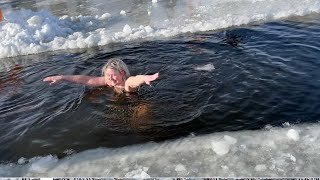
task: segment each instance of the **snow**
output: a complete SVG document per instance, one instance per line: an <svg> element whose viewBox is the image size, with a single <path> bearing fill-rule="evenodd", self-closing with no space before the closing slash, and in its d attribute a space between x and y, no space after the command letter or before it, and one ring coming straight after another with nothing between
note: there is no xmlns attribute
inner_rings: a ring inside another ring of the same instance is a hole
<svg viewBox="0 0 320 180"><path fill-rule="evenodd" d="M19 56L23 55L34 54L50 51L84 48L107 45L112 43L125 42L147 39L154 39L169 38L182 33L215 30L235 26L243 25L257 21L267 21L297 15L303 15L315 12L320 12L320 3L316 0L309 0L302 3L297 0L286 0L282 1L264 0L239 0L213 1L203 0L196 3L191 3L188 1L183 1L175 4L174 11L169 7L163 6L164 2L153 1L148 4L144 5L145 9L137 8L131 9L129 14L124 10L120 10L115 13L115 7L112 3L118 3L120 7L127 6L126 2L119 1L111 2L100 2L103 3L111 3L104 7L111 8L98 11L100 6L96 6L93 15L64 15L60 17L53 14L45 8L38 11L32 11L27 9L13 10L9 8L3 10L5 21L0 23L0 58ZM199 67L196 69L211 71L215 68L211 64L203 67ZM51 4L42 1L40 4ZM190 6L194 7L190 13ZM153 6L154 2L158 5Z"/></svg>

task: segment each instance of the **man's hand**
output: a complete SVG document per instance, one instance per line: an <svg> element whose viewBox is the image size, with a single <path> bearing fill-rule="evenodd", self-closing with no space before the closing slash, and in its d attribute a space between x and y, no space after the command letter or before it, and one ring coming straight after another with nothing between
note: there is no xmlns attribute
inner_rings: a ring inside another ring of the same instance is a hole
<svg viewBox="0 0 320 180"><path fill-rule="evenodd" d="M156 80L159 76L159 73L156 73L152 75L145 75L145 83L148 85L150 85L152 81Z"/></svg>
<svg viewBox="0 0 320 180"><path fill-rule="evenodd" d="M57 83L63 79L61 75L57 75L59 76L50 76L43 79L44 82L49 82L50 85Z"/></svg>

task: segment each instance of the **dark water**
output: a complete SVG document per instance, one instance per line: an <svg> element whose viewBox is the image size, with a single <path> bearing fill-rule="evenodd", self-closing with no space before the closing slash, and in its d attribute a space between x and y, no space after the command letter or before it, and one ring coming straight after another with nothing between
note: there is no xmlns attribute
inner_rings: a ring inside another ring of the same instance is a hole
<svg viewBox="0 0 320 180"><path fill-rule="evenodd" d="M261 129L268 125L279 126L286 122L293 124L318 122L320 113L320 61L320 27L319 14L262 24L253 24L248 26L195 34L184 34L169 40L115 44L104 47L68 52L55 52L5 59L1 59L9 68L0 72L0 162L15 162L21 157L29 158L40 155L55 154L62 157L74 152L100 147L119 147L152 141L162 141L192 135L204 134L222 131L235 131ZM132 74L146 74L160 72L160 78L151 87L143 86L137 94L117 95L109 88L91 88L65 82L51 86L42 82L43 77L59 74L73 74L100 75L100 70L108 58L121 57L128 65ZM211 63L216 69L196 70Z"/></svg>

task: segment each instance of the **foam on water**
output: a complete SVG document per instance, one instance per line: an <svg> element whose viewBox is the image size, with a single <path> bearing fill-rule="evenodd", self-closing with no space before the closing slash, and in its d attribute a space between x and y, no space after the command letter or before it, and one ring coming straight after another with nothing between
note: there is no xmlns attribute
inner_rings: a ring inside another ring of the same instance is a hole
<svg viewBox="0 0 320 180"><path fill-rule="evenodd" d="M125 10L119 11L115 14L106 12L92 16L68 16L56 17L46 10L34 12L29 10L15 10L17 11L4 10L4 15L5 21L0 23L0 58L17 56L64 49L87 48L97 46L101 46L117 42L123 42L144 39L167 38L181 33L213 30L233 26L237 26L257 21L268 21L295 15L305 15L313 12L320 13L320 2L317 0L310 0L302 2L299 0L284 0L280 1L270 0L238 0L210 1L204 0L195 5L191 14L185 10L189 7L184 4L176 6L177 11L173 17L161 16L161 11L166 12L168 9L161 9L161 2L153 1L149 3L157 4L146 10L145 16L139 18L150 19L147 24L140 24L130 18L131 14L127 14Z"/></svg>
<svg viewBox="0 0 320 180"><path fill-rule="evenodd" d="M62 159L58 159L53 155L28 159L23 158L16 163L0 165L0 176L114 176L144 178L156 176L160 177L171 176L269 176L315 176L319 175L320 163L320 124L309 124L282 128L271 128L263 130L231 132L224 132L200 136L192 136L178 140L159 143L149 143L145 144L113 149L102 148L90 150L68 156ZM299 132L299 138L291 138L296 136Z"/></svg>

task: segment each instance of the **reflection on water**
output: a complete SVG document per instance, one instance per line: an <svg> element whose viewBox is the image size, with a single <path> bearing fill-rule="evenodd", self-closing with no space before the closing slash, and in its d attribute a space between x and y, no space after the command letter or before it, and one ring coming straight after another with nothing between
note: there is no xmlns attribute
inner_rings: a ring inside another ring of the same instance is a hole
<svg viewBox="0 0 320 180"><path fill-rule="evenodd" d="M16 65L15 64L10 70L0 77L0 94L5 94L6 96L10 96L14 94L22 83L23 83L23 81L20 77L20 74L23 69L23 67L17 64ZM4 74L3 72L2 74Z"/></svg>
<svg viewBox="0 0 320 180"><path fill-rule="evenodd" d="M191 38L187 44L188 49L192 52L194 53L192 54L201 54L203 53L203 49L200 47L199 47L200 45L205 43L207 41L207 37L203 36L196 36L190 33L189 36Z"/></svg>
<svg viewBox="0 0 320 180"><path fill-rule="evenodd" d="M84 94L84 99L89 102L98 105L106 107L101 110L103 111L91 112L96 113L101 117L101 121L98 127L101 128L105 128L109 130L120 132L138 132L146 130L150 128L150 123L153 119L152 112L152 106L149 102L142 99L138 93L131 93L119 94L109 89L101 88L97 89L93 89ZM109 97L109 101L101 100L101 96L106 94L107 92Z"/></svg>
<svg viewBox="0 0 320 180"><path fill-rule="evenodd" d="M110 129L120 131L120 132L124 130L126 132L130 131L137 132L149 129L150 127L150 123L152 120L152 113L150 105L142 103L138 103L140 104L128 104L123 106L119 105L109 105L108 110L107 108L104 112L104 117L105 117L103 125L104 126Z"/></svg>

